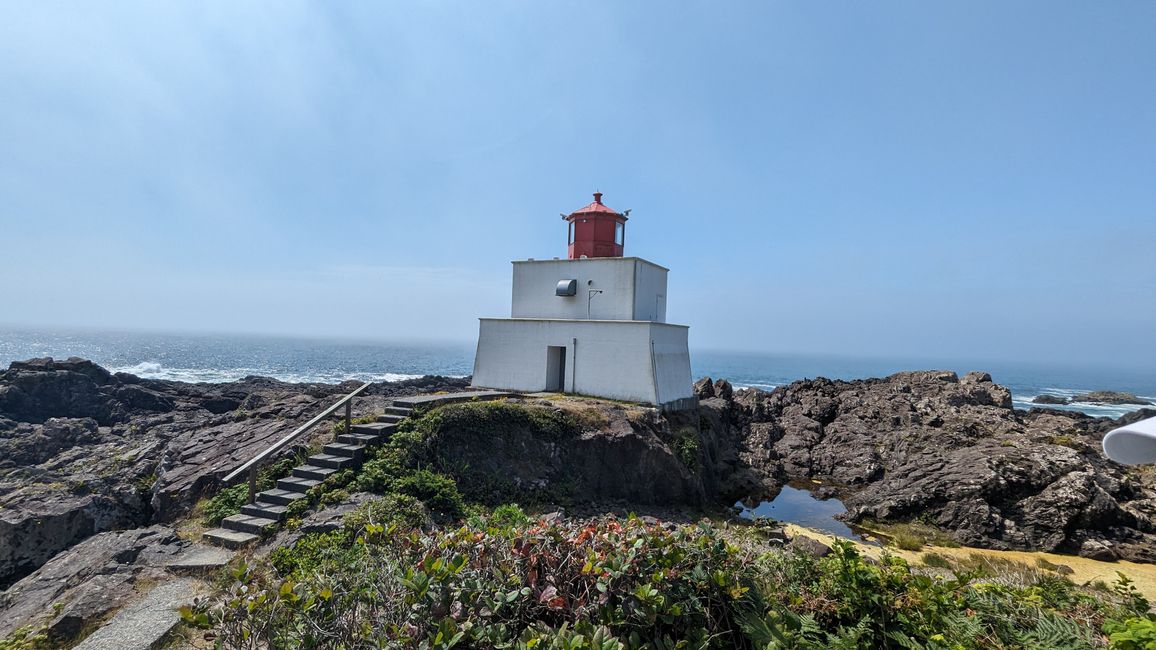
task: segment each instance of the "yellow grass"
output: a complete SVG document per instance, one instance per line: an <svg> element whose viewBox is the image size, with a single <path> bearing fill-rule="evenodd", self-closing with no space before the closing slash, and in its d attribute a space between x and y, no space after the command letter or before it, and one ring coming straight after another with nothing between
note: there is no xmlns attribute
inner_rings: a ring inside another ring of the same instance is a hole
<svg viewBox="0 0 1156 650"><path fill-rule="evenodd" d="M1078 584L1085 584L1101 581L1110 585L1117 579L1117 572L1121 572L1134 582L1137 589L1148 599L1156 602L1156 564L1142 564L1126 561L1108 562L1093 560L1076 556L1040 552L1002 551L964 547L955 548L927 545L919 551L905 551L891 547L883 547L854 542L863 554L877 559L884 551L903 558L913 565L920 565L923 553L935 553L953 561L965 560L974 555L1023 564L1042 573L1041 569L1035 569L1037 559L1042 558L1054 564L1070 567L1073 572L1065 577ZM789 536L801 534L831 545L836 537L792 524L783 524Z"/></svg>

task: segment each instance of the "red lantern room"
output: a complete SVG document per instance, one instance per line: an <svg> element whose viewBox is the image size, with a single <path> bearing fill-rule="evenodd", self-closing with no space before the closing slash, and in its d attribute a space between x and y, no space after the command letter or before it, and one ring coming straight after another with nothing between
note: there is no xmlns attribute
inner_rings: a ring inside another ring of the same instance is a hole
<svg viewBox="0 0 1156 650"><path fill-rule="evenodd" d="M625 223L628 217L625 213L618 213L603 204L601 192L594 192L594 202L564 217L569 224L568 247L568 259L607 257L623 257Z"/></svg>

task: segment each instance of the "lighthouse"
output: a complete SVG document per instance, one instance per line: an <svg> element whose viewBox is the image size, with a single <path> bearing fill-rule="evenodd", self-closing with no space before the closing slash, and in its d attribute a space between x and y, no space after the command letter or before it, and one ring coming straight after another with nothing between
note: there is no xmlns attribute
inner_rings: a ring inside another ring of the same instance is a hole
<svg viewBox="0 0 1156 650"><path fill-rule="evenodd" d="M624 248L625 224L628 216L614 211L603 204L601 192L594 192L594 202L563 218L569 223L568 250L569 259L575 259L597 257L622 257Z"/></svg>
<svg viewBox="0 0 1156 650"><path fill-rule="evenodd" d="M595 193L593 202L563 217L567 224L567 259L513 261L511 317L507 318L481 318L473 381L475 386L524 392L555 391L652 404L675 410L694 406L688 346L688 326L666 323L668 268L640 258L624 256L625 232L629 210L622 214L603 204L601 193Z"/></svg>

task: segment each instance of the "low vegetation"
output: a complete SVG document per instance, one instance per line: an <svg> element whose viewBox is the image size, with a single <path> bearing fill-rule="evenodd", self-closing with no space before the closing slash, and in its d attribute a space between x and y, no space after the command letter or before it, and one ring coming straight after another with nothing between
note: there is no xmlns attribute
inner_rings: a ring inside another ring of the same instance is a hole
<svg viewBox="0 0 1156 650"><path fill-rule="evenodd" d="M680 428L676 433L673 448L680 462L692 472L696 473L700 470L699 449L699 432L694 426L686 426Z"/></svg>
<svg viewBox="0 0 1156 650"><path fill-rule="evenodd" d="M351 426L376 423L378 421L379 413L371 413L355 418L351 418ZM333 435L335 436L347 433L345 419L341 419L333 425L331 429Z"/></svg>
<svg viewBox="0 0 1156 650"><path fill-rule="evenodd" d="M917 520L904 523L886 523L874 521L865 521L858 525L886 540L889 545L907 551L919 551L926 545L954 548L961 546L947 532L931 524Z"/></svg>
<svg viewBox="0 0 1156 650"><path fill-rule="evenodd" d="M0 640L0 650L49 650L53 645L45 629L34 629L30 627L24 627L16 630L6 638Z"/></svg>
<svg viewBox="0 0 1156 650"><path fill-rule="evenodd" d="M218 525L225 518L239 513L242 506L248 502L248 482L243 483L222 489L206 501L201 510L206 524L212 526ZM294 465L299 464L299 459L293 458L287 458L270 465L260 471L256 486L258 491L270 489L275 485L277 479L288 475Z"/></svg>
<svg viewBox="0 0 1156 650"><path fill-rule="evenodd" d="M753 649L884 648L977 649L1152 648L1156 624L1146 601L1122 575L1115 585L1078 586L1051 570L975 558L953 560L927 552L918 567L889 554L876 561L860 554L852 543L837 542L825 558L787 550L748 527L721 527L706 521L696 525L669 526L636 518L537 519L511 503L490 508L467 482L469 473L439 464L436 451L442 434L472 427L488 436L502 435L503 427L533 427L559 438L581 432L586 423L569 411L500 404L458 404L407 420L389 442L373 452L360 473L340 472L310 492L309 505L332 502L356 490L381 495L348 515L338 531L307 535L263 560L235 563L222 578L219 592L181 611L187 627L203 628L218 647L600 649L748 648ZM918 524L889 531L893 544L919 547L930 540Z"/></svg>
<svg viewBox="0 0 1156 650"><path fill-rule="evenodd" d="M926 576L895 556L869 561L850 544L839 542L825 558L777 550L706 524L669 529L633 518L531 523L514 505L452 527L420 526L425 514L416 499L395 496L355 512L340 531L305 537L293 547L274 553L268 564L233 566L224 593L183 611L188 623L213 629L222 647L287 647L730 648L1088 648L1106 645L1108 634L1121 643L1143 643L1152 626L1147 603L1123 578L1113 590L1095 592L1051 575L1020 583L981 571L958 571L948 577Z"/></svg>

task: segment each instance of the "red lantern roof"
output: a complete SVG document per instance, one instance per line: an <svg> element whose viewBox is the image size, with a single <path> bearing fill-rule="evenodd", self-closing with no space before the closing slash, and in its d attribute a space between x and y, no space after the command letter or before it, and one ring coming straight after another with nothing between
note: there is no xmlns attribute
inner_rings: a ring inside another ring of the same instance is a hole
<svg viewBox="0 0 1156 650"><path fill-rule="evenodd" d="M615 215L621 216L624 220L626 215L622 215L602 203L602 192L594 192L594 202L593 202L578 210L572 213L571 216L587 213L597 213Z"/></svg>

